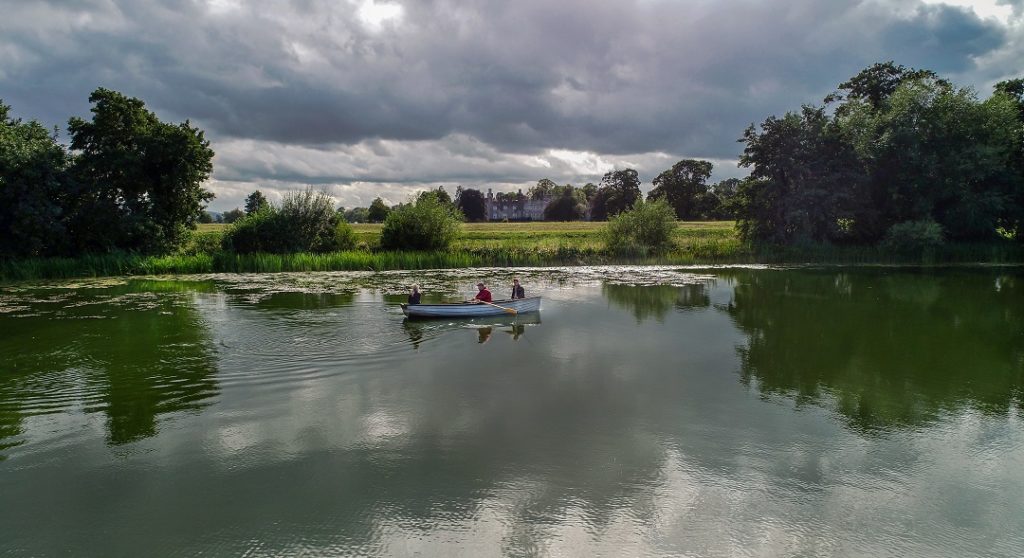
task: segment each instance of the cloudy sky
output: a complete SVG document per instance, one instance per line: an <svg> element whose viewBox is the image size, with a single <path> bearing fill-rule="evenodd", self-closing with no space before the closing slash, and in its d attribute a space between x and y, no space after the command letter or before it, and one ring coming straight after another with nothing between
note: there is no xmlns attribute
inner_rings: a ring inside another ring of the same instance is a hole
<svg viewBox="0 0 1024 558"><path fill-rule="evenodd" d="M257 187L275 199L281 192L310 185L328 190L343 206L367 205L377 195L396 204L421 188L439 185L515 190L547 177L561 183L597 182L608 170L632 166L646 183L682 157L713 160L716 179L746 174L735 166L741 147L736 141L747 125L821 99L842 81L874 62L891 59L908 66L931 69L986 96L995 80L1024 76L1024 0L627 0L612 2L577 0L291 0L0 0L0 97L20 117L64 128L70 115L88 116L88 93L101 85L141 99L165 121L190 120L206 132L217 155L210 188L218 195L210 209L230 210Z"/></svg>

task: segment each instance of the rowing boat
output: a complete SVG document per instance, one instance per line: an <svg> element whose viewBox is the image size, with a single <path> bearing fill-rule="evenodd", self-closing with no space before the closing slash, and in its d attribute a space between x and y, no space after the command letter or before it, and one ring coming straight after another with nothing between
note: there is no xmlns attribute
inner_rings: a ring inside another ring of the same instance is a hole
<svg viewBox="0 0 1024 558"><path fill-rule="evenodd" d="M540 310L541 302L541 296L517 299L491 301L493 305L470 302L439 304L423 304L415 305L401 304L402 312L410 318L434 318L457 317L469 317L503 315L508 314L507 310L513 310L517 313L536 312Z"/></svg>

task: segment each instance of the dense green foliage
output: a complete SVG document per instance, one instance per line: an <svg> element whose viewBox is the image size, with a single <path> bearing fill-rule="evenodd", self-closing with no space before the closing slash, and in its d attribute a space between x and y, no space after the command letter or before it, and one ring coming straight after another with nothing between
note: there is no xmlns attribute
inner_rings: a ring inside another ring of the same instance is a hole
<svg viewBox="0 0 1024 558"><path fill-rule="evenodd" d="M673 232L676 226L675 210L663 199L657 199L648 202L638 199L632 208L616 215L609 220L606 233L606 242L609 249L614 252L631 252L662 251L669 247Z"/></svg>
<svg viewBox="0 0 1024 558"><path fill-rule="evenodd" d="M896 224L889 228L882 242L882 246L895 252L902 253L918 253L929 250L933 250L942 245L944 239L941 226L936 222L929 220L921 221L908 221Z"/></svg>
<svg viewBox="0 0 1024 558"><path fill-rule="evenodd" d="M384 222L391 210L381 198L377 196L371 203L366 214L367 221L373 223L379 223Z"/></svg>
<svg viewBox="0 0 1024 558"><path fill-rule="evenodd" d="M1021 238L1024 180L1022 103L1010 81L983 102L969 89L958 89L929 71L908 69L890 63L873 65L842 85L825 101L841 103L831 113L824 107L804 106L800 112L766 119L758 129L751 125L744 134L745 147L740 164L751 168L751 177L740 186L739 230L744 239L786 244L812 242L877 243L896 225L906 222L935 222L949 241L968 242L997 241L1000 229Z"/></svg>
<svg viewBox="0 0 1024 558"><path fill-rule="evenodd" d="M638 200L642 199L638 174L633 168L607 172L603 177L600 185L591 201L591 219L596 220L605 220L632 207Z"/></svg>
<svg viewBox="0 0 1024 558"><path fill-rule="evenodd" d="M678 162L670 169L663 172L653 180L654 187L648 194L648 200L665 199L675 211L678 218L682 220L693 220L701 217L700 205L709 190L706 181L710 177L713 166L709 161L685 159Z"/></svg>
<svg viewBox="0 0 1024 558"><path fill-rule="evenodd" d="M369 223L368 208L364 207L359 207L348 209L341 207L338 211L348 223Z"/></svg>
<svg viewBox="0 0 1024 558"><path fill-rule="evenodd" d="M36 122L24 123L9 117L9 108L0 103L0 225L4 240L0 242L0 255L16 257L118 251L165 253L180 245L199 220L213 194L202 188L212 169L213 153L202 132L186 122L178 125L163 123L140 101L100 87L90 95L92 119L71 118L69 122L70 153Z"/></svg>
<svg viewBox="0 0 1024 558"><path fill-rule="evenodd" d="M250 215L266 208L270 205L268 201L261 191L257 190L246 197L245 204L245 214Z"/></svg>
<svg viewBox="0 0 1024 558"><path fill-rule="evenodd" d="M225 249L243 254L260 252L273 253L308 252L318 253L352 249L356 242L352 227L334 210L332 199L324 192L315 193L310 189L286 194L280 207L269 205L237 221L224 237L223 244Z"/></svg>
<svg viewBox="0 0 1024 558"><path fill-rule="evenodd" d="M223 213L221 217L223 222L229 224L235 223L247 215L240 208L234 208L236 209L229 210Z"/></svg>
<svg viewBox="0 0 1024 558"><path fill-rule="evenodd" d="M476 222L486 220L486 207L484 194L479 190L470 188L466 189L458 188L455 201L455 205L467 221Z"/></svg>
<svg viewBox="0 0 1024 558"><path fill-rule="evenodd" d="M383 249L396 250L446 250L459 235L462 216L452 205L441 202L437 196L424 196L412 203L398 207L387 216L382 229L380 242Z"/></svg>
<svg viewBox="0 0 1024 558"><path fill-rule="evenodd" d="M560 194L552 199L547 205L544 210L544 219L547 221L576 221L581 220L585 217L587 200L584 192L580 189L573 188L570 184L560 188Z"/></svg>
<svg viewBox="0 0 1024 558"><path fill-rule="evenodd" d="M418 194L417 199L422 199L425 197L434 197L438 203L451 205L455 204L451 197L445 189L444 186L440 186L436 189L428 189L423 191Z"/></svg>
<svg viewBox="0 0 1024 558"><path fill-rule="evenodd" d="M73 117L69 122L72 149L75 154L71 169L76 187L70 196L73 200L68 227L76 251L105 251L116 249L153 253L165 252L179 245L189 229L193 229L204 206L214 195L201 187L212 171L212 151L202 132L186 122L178 125L163 123L138 100L101 88L90 95L93 117L91 121Z"/></svg>
<svg viewBox="0 0 1024 558"><path fill-rule="evenodd" d="M24 122L9 117L9 107L0 103L0 256L32 257L64 252L61 240L65 231L64 215L69 178L67 174L68 156L64 149L48 131L36 121Z"/></svg>

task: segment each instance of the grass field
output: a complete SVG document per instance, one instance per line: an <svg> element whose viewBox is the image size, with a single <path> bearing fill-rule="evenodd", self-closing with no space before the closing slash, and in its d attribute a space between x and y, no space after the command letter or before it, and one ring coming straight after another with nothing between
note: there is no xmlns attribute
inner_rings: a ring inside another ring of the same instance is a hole
<svg viewBox="0 0 1024 558"><path fill-rule="evenodd" d="M876 247L819 245L788 247L771 246L754 248L738 240L733 222L680 222L676 228L671 249L659 254L611 254L605 248L601 235L605 222L470 223L463 225L463 234L451 249L443 252L395 252L379 250L380 224L353 224L359 246L358 250L321 254L234 254L219 250L220 237L229 225L203 223L178 253L164 256L145 256L121 253L83 256L78 258L40 258L0 262L0 281L54 278L191 273L373 270L609 264L699 264L750 263L873 264L1024 263L1024 245L1011 243L975 245L947 245L936 251L920 254L895 254Z"/></svg>
<svg viewBox="0 0 1024 558"><path fill-rule="evenodd" d="M595 250L604 249L600 234L606 222L573 222L553 222L467 223L463 225L462 236L453 246L454 250L518 249L556 250L560 249ZM674 239L677 249L685 249L689 247L700 247L704 251L712 245L723 251L734 252L741 247L732 221L713 222L679 222ZM372 249L378 247L382 224L353 224L358 241ZM219 224L205 224L199 226L199 233L212 233L225 230L229 225Z"/></svg>

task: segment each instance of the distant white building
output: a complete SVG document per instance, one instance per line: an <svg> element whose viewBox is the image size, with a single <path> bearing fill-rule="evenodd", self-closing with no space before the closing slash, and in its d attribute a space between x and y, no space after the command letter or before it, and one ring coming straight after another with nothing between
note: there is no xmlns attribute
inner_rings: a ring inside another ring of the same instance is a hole
<svg viewBox="0 0 1024 558"><path fill-rule="evenodd" d="M547 198L538 200L529 199L520 191L514 200L499 200L495 198L492 189L488 189L487 195L485 199L486 219L492 221L500 221L504 220L515 221L540 221L544 219L544 210L549 202Z"/></svg>

